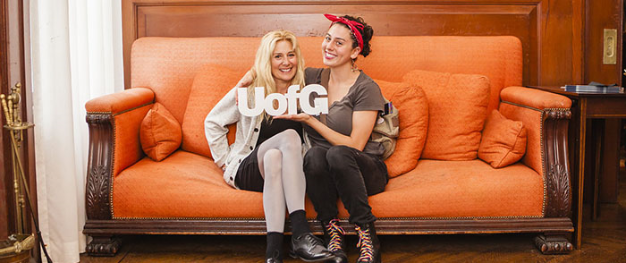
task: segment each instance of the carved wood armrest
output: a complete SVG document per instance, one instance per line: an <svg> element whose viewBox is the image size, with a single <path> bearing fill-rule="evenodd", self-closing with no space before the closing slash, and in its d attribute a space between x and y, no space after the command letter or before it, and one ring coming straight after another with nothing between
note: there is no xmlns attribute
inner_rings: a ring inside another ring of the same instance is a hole
<svg viewBox="0 0 626 263"><path fill-rule="evenodd" d="M540 90L522 87L509 87L502 90L500 110L509 114L512 119L522 121L526 127L529 135L527 154L534 149L537 154L531 153L538 159L526 161L536 170L541 171L545 179L546 192L545 217L571 217L571 181L568 160L568 126L571 115L571 100L565 96ZM530 133L536 137L535 141L530 142Z"/></svg>
<svg viewBox="0 0 626 263"><path fill-rule="evenodd" d="M568 127L572 112L568 109L544 109L544 113L542 119L543 123L542 127L543 136L544 170L547 188L547 199L545 213L545 217L571 217L572 212L571 207L572 200L571 191L571 178L569 170L568 153Z"/></svg>
<svg viewBox="0 0 626 263"><path fill-rule="evenodd" d="M91 220L98 219L112 219L111 202L112 178L122 170L142 157L141 147L139 143L138 132L140 124L154 100L154 94L151 90L143 88L135 88L93 99L86 104L87 114L86 119L89 129L89 141L88 170L86 186L86 206L87 218Z"/></svg>

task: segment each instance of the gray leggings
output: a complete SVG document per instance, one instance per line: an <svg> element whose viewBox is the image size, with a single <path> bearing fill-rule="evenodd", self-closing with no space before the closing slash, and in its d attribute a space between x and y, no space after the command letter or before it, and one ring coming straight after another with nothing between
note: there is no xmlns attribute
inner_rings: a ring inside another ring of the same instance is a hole
<svg viewBox="0 0 626 263"><path fill-rule="evenodd" d="M263 194L263 202L267 228L267 232L284 232L285 210L291 213L298 210L304 210L304 203L306 187L306 181L303 170L302 146L299 134L290 128L266 140L254 152L258 155L246 158L241 164L236 176L237 186L242 189L256 191L261 190L259 181L263 180L262 190ZM263 178L259 180L259 174Z"/></svg>

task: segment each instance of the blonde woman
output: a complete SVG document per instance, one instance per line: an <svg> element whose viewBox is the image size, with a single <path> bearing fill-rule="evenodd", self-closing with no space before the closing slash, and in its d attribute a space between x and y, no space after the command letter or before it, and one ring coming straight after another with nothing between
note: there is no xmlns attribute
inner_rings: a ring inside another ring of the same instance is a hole
<svg viewBox="0 0 626 263"><path fill-rule="evenodd" d="M305 217L304 205L306 182L303 170L302 147L302 125L296 121L274 119L265 113L255 117L248 117L240 114L237 105L236 87L223 97L205 118L205 132L215 163L224 170L224 178L228 184L238 189L262 192L267 231L266 262L282 262L282 246L285 216L285 210L288 210L292 230L291 247L293 256L309 262L326 260L334 257L325 247L322 240L312 234ZM254 76L248 90L249 106L254 98L254 87L265 87L265 96L272 93L285 94L291 85L304 86L304 62L295 35L289 31L277 30L266 34L262 39L256 55L255 62L249 75ZM235 142L229 147L227 139L228 125L236 122L237 130Z"/></svg>

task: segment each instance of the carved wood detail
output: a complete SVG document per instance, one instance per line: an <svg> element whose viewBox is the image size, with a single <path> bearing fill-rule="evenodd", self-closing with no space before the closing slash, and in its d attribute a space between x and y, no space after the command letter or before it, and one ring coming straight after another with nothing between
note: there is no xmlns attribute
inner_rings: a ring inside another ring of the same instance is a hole
<svg viewBox="0 0 626 263"><path fill-rule="evenodd" d="M116 238L112 236L94 236L92 240L86 247L86 252L91 256L114 256L118 252L122 242L121 238Z"/></svg>
<svg viewBox="0 0 626 263"><path fill-rule="evenodd" d="M540 235L534 238L536 247L544 254L548 255L551 254L569 254L573 250L573 246L567 239L564 235Z"/></svg>
<svg viewBox="0 0 626 263"><path fill-rule="evenodd" d="M569 176L566 169L563 165L553 165L549 168L548 177L548 182L550 191L548 199L558 204L557 206L550 206L551 211L547 214L554 215L557 217L567 217L568 215L567 211L571 210L571 206L570 185Z"/></svg>
<svg viewBox="0 0 626 263"><path fill-rule="evenodd" d="M88 113L86 118L88 123L90 139L89 147L87 185L86 186L86 210L88 219L111 219L110 197L112 169L113 139L112 117L110 113Z"/></svg>
<svg viewBox="0 0 626 263"><path fill-rule="evenodd" d="M549 109L544 111L543 126L543 142L544 166L546 178L547 190L546 196L547 198L545 214L546 217L570 217L572 213L571 208L572 201L571 190L571 184L569 170L567 142L568 124L571 117L571 111L559 109Z"/></svg>

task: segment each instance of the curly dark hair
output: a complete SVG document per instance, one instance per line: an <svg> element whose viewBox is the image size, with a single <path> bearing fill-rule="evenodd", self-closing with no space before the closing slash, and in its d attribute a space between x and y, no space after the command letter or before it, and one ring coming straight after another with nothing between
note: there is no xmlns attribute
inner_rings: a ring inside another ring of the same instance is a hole
<svg viewBox="0 0 626 263"><path fill-rule="evenodd" d="M371 48L370 41L374 33L373 28L366 23L362 17L355 17L348 15L341 16L351 21L355 21L360 23L364 26L363 30L356 28L362 36L363 40L363 49L360 54L365 57L371 53ZM358 43L354 34L352 34L353 48L358 47ZM343 25L350 30L350 27L342 23L338 23Z"/></svg>

